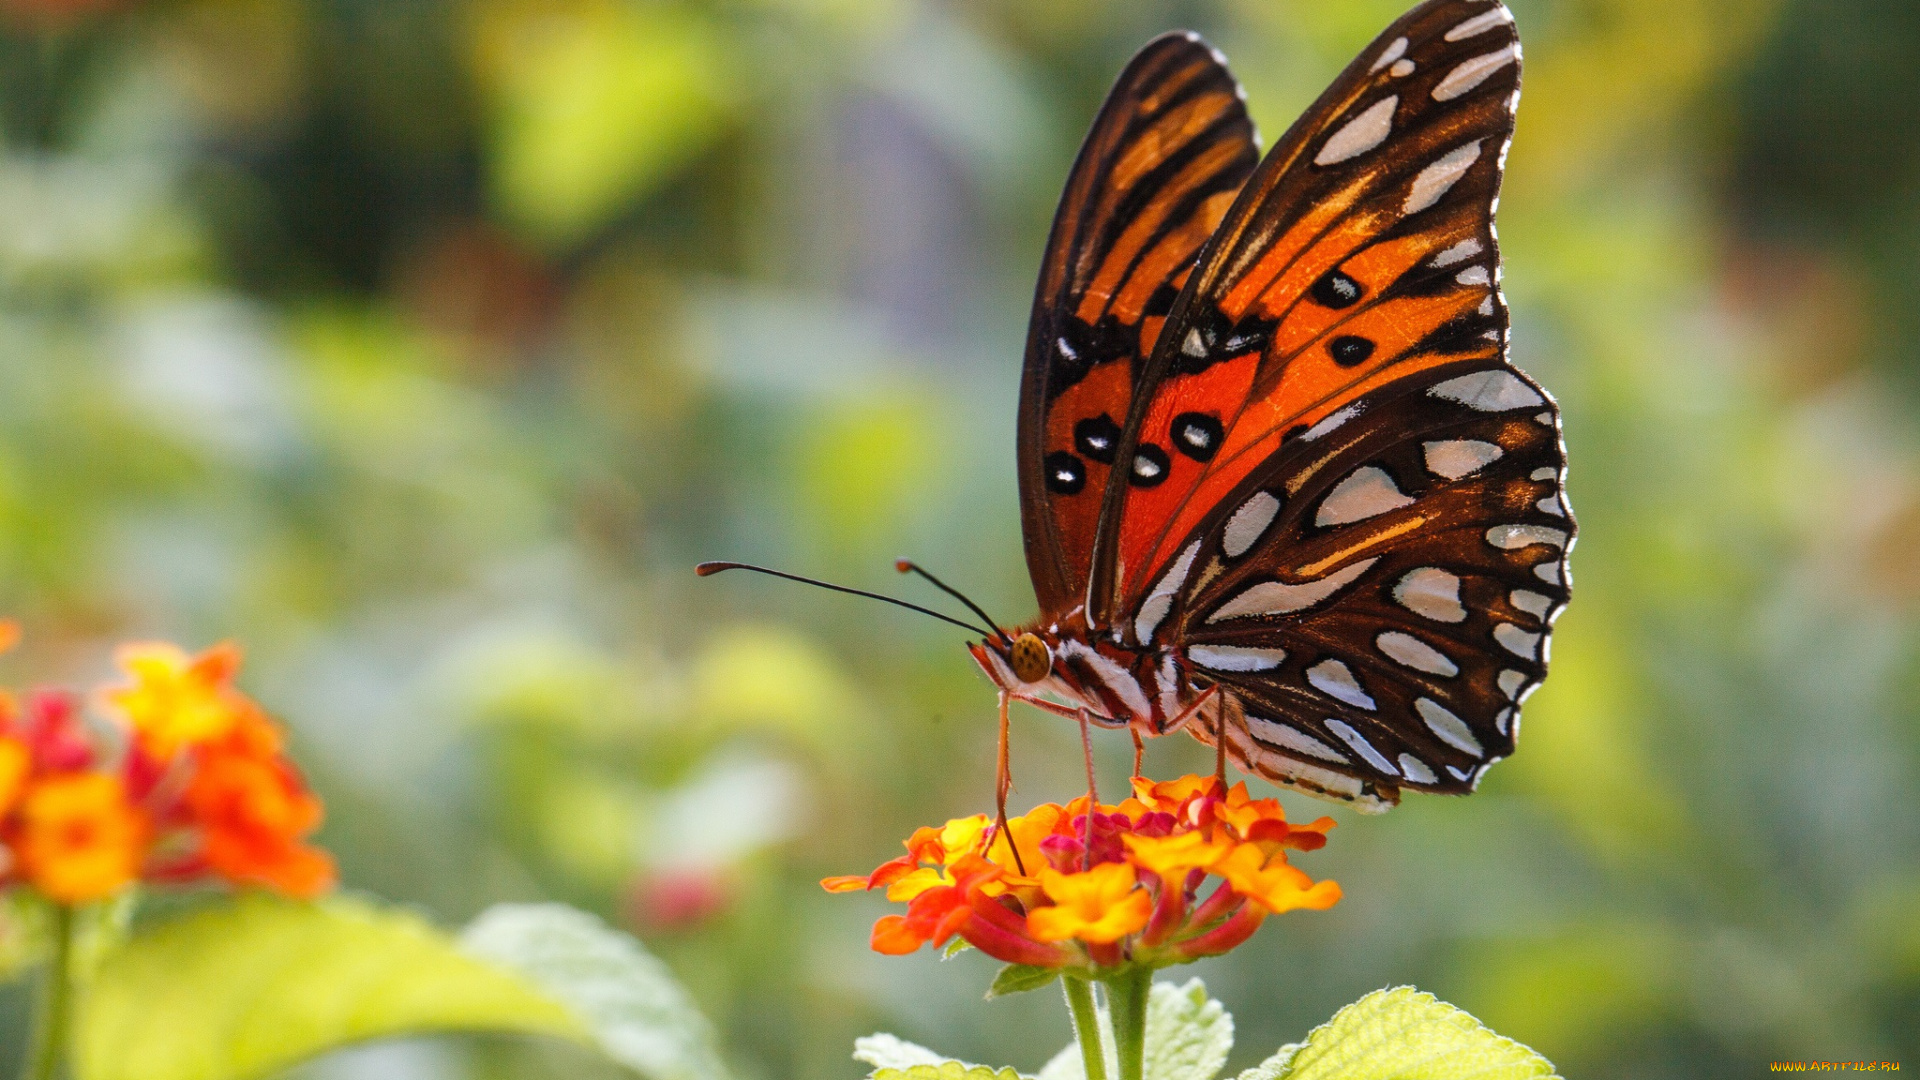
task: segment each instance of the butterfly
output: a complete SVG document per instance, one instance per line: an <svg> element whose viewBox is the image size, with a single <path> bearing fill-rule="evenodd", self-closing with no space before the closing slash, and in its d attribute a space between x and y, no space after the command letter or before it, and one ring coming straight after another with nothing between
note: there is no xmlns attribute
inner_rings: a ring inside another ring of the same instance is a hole
<svg viewBox="0 0 1920 1080"><path fill-rule="evenodd" d="M968 646L1000 693L1000 810L1007 796L1007 704L1017 700L1094 725L1129 728L1139 740L1185 730L1248 774L1375 813L1396 805L1403 790L1464 795L1516 745L1521 703L1546 675L1551 624L1567 602L1575 524L1563 491L1566 457L1556 402L1511 362L1494 218L1519 95L1521 49L1511 12L1497 0L1426 0L1385 29L1262 158L1243 94L1221 54L1192 33L1167 34L1145 45L1116 79L1070 172L1040 268L1019 396L1017 459L1025 554L1041 617Z"/></svg>
<svg viewBox="0 0 1920 1080"><path fill-rule="evenodd" d="M1032 625L971 645L972 656L1007 698L1155 737L1183 728L1249 774L1374 812L1394 806L1403 790L1464 794L1516 744L1521 703L1546 675L1550 628L1570 596L1566 558L1576 527L1563 491L1565 451L1556 403L1511 362L1494 218L1519 95L1521 48L1511 12L1497 0L1428 0L1401 17L1350 65L1262 159L1242 91L1219 53L1193 34L1166 34L1145 46L1117 77L1071 170L1040 269L1020 391L1017 454L1026 560L1043 616Z"/></svg>

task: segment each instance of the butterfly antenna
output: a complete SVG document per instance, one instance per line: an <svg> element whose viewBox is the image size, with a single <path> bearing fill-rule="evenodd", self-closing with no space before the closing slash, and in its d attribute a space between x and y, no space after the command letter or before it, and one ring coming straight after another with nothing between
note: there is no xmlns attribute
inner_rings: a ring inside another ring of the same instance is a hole
<svg viewBox="0 0 1920 1080"><path fill-rule="evenodd" d="M990 626L994 627L995 634L1006 644L1012 646L1012 640L997 621L993 619L977 604L958 590L948 585L913 561L904 558L895 560L895 569L901 573L915 573L958 600Z"/></svg>
<svg viewBox="0 0 1920 1080"><path fill-rule="evenodd" d="M732 569L741 569L881 601L921 613L990 638L995 633L916 604L885 595L831 583L755 565L734 562L710 561L699 563L695 568L696 574L703 577Z"/></svg>

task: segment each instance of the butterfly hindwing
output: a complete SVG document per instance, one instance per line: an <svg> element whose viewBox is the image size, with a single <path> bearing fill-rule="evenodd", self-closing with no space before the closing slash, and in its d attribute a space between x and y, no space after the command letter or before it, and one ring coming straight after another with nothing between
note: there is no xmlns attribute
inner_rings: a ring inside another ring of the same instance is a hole
<svg viewBox="0 0 1920 1080"><path fill-rule="evenodd" d="M1507 313L1497 288L1498 253L1492 218L1518 94L1519 46L1510 15L1497 0L1428 0L1393 25L1337 79L1261 164L1206 247L1138 381L1118 455L1153 475L1108 485L1090 564L1088 618L1104 624L1137 607L1211 509L1277 450L1280 443L1401 380L1466 359L1503 364Z"/></svg>
<svg viewBox="0 0 1920 1080"><path fill-rule="evenodd" d="M1134 384L1198 251L1215 230L1258 160L1258 148L1239 88L1216 53L1191 34L1166 34L1135 56L1113 86L1073 167L1046 249L1036 294L1021 391L1018 450L1023 526L1030 573L1043 611L1057 613L1079 603L1084 593L1101 499L1131 405Z"/></svg>
<svg viewBox="0 0 1920 1080"><path fill-rule="evenodd" d="M1545 677L1551 623L1568 599L1565 557L1574 529L1562 492L1564 456L1551 400L1536 384L1505 368L1470 360L1435 368L1369 398L1363 411L1317 435L1290 441L1216 508L1193 541L1189 570L1167 616L1194 679L1231 689L1245 713L1229 744L1248 769L1286 783L1304 775L1318 787L1355 797L1391 803L1399 786L1452 794L1470 791L1486 767L1514 749L1520 701Z"/></svg>

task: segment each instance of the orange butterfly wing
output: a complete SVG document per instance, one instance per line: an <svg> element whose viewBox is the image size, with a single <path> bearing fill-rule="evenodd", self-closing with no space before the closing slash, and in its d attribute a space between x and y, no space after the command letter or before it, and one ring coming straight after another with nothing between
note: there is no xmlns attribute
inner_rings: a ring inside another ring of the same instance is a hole
<svg viewBox="0 0 1920 1080"><path fill-rule="evenodd" d="M1019 418L1018 455L1023 525L1030 574L1043 612L1056 618L1083 600L1102 498L1145 361L1201 246L1212 236L1259 158L1254 132L1239 89L1218 55L1192 34L1169 34L1146 45L1116 80L1072 169L1049 239L1037 288L1024 367Z"/></svg>
<svg viewBox="0 0 1920 1080"><path fill-rule="evenodd" d="M1508 316L1494 279L1498 256L1492 218L1518 94L1520 47L1510 14L1495 0L1431 0L1397 21L1343 73L1265 158L1204 252L1138 382L1151 390L1134 401L1119 453L1134 465L1132 483L1111 485L1102 505L1088 591L1090 620L1101 626L1134 607L1210 512L1292 435L1308 431L1396 381L1469 358L1502 364Z"/></svg>

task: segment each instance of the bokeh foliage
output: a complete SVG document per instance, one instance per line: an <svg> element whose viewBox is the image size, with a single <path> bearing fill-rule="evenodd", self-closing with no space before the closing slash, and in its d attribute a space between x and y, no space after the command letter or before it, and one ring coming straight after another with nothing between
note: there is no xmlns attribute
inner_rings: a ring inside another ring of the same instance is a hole
<svg viewBox="0 0 1920 1080"><path fill-rule="evenodd" d="M1078 136L1112 73L1153 32L1191 25L1228 51L1270 138L1400 6L1399 0L409 0L3 0L0 18L0 601L31 628L17 671L98 675L110 640L141 634L247 643L251 691L285 715L333 815L324 837L352 884L458 923L498 900L567 899L638 930L701 999L743 1077L849 1076L851 1038L881 1028L972 1058L1037 1067L1059 1043L1065 1011L1026 999L980 1004L986 961L880 960L863 952L874 904L819 894L814 879L874 864L914 824L983 807L991 780L991 697L946 629L897 612L766 581L692 578L696 558L747 558L899 592L890 557L910 552L1011 621L1029 615L1011 471L1016 368L1039 243ZM1387 818L1344 822L1310 869L1347 887L1336 910L1288 920L1202 973L1237 1016L1247 1054L1291 1040L1370 988L1416 982L1587 1078L1741 1075L1779 1058L1920 1060L1920 637L1919 325L1920 21L1902 0L1515 0L1529 67L1501 218L1518 361L1556 391L1567 413L1578 588L1519 753L1471 800L1414 799ZM579 1076L580 1061L541 1043L444 1039L377 1047L311 1067L311 1076ZM1078 751L1064 724L1024 713L1015 726L1020 800L1071 795ZM19 986L0 992L0 1044L23 1027ZM1163 773L1200 761L1191 747L1159 745L1148 764ZM1117 782L1127 755L1110 739L1102 763Z"/></svg>

